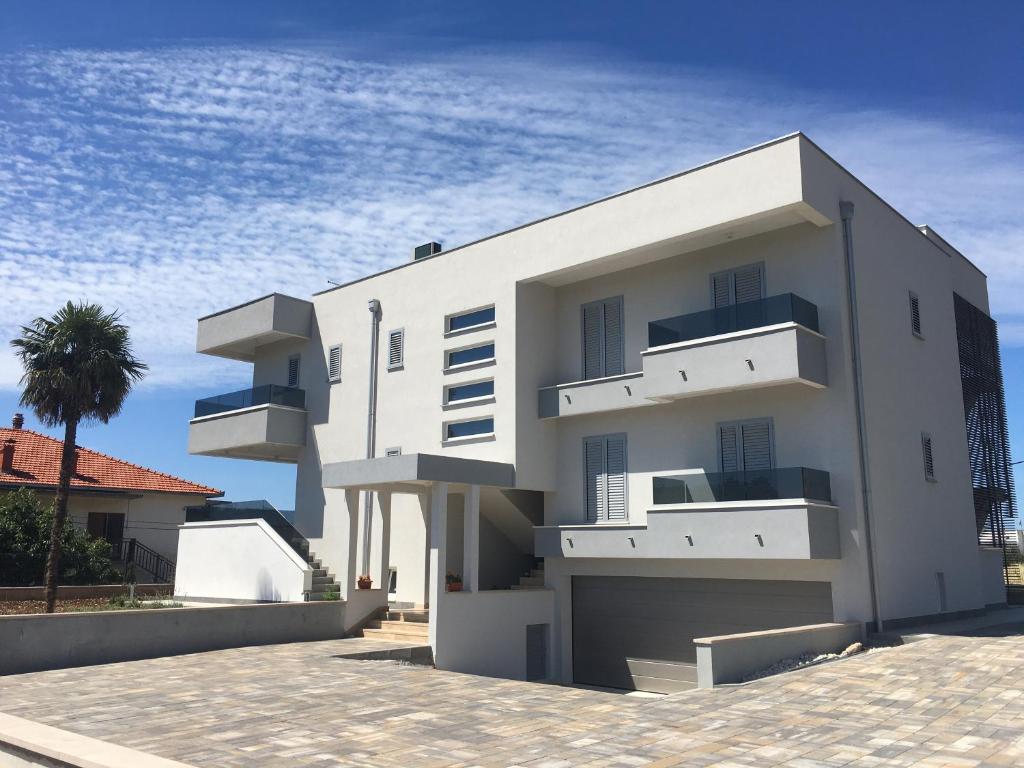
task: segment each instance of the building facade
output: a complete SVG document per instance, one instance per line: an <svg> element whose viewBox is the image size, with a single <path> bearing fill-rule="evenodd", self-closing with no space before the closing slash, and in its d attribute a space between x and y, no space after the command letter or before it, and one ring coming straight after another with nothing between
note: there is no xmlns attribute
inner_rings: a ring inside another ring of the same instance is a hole
<svg viewBox="0 0 1024 768"><path fill-rule="evenodd" d="M991 547L1013 509L1005 440L982 429L993 449L976 458L968 439L972 420L999 421L1002 392L970 397L956 303L990 321L985 275L932 230L913 225L800 133L794 134L623 193L448 251L425 245L409 263L302 300L275 294L199 320L198 351L253 362L253 389L200 402L189 430L193 453L293 462L297 466L295 524L352 600L357 575L371 575L378 601L430 607L430 636L438 666L484 673L656 690L684 688L693 672L693 638L837 620L886 625L1004 603L1001 550ZM980 400L996 409L977 416ZM458 576L462 593L445 591Z"/></svg>

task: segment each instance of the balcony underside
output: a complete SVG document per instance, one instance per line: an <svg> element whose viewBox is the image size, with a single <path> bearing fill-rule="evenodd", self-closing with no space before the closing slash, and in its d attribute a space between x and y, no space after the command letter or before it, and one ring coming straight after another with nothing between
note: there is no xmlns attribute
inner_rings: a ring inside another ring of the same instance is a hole
<svg viewBox="0 0 1024 768"><path fill-rule="evenodd" d="M295 463L306 444L306 410L270 404L217 414L191 420L189 428L189 454Z"/></svg>
<svg viewBox="0 0 1024 768"><path fill-rule="evenodd" d="M801 500L781 500L760 502L726 502L704 505L692 504L655 507L648 511L647 526L601 524L545 526L535 528L535 553L539 557L659 559L768 559L801 560L836 559L840 557L837 508L832 505Z"/></svg>
<svg viewBox="0 0 1024 768"><path fill-rule="evenodd" d="M257 348L283 340L304 340L310 337L312 313L312 306L310 302L279 294L273 294L198 320L197 352L249 362L255 359Z"/></svg>

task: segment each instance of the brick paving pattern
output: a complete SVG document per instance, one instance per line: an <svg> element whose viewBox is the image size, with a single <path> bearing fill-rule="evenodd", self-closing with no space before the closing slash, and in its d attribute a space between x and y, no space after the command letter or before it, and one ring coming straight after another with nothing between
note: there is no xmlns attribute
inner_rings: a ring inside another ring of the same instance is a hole
<svg viewBox="0 0 1024 768"><path fill-rule="evenodd" d="M249 648L0 678L0 711L205 768L212 767L394 766L421 768L448 766L522 766L526 768L712 766L1024 766L1024 637L939 637L737 687L644 700L605 692L460 675L395 662L342 659L337 656L366 641L334 641Z"/></svg>

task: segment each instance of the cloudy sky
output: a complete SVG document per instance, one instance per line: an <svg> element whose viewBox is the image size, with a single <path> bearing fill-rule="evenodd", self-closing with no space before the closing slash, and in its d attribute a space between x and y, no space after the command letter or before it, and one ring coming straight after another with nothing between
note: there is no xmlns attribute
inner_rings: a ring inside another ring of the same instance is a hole
<svg viewBox="0 0 1024 768"><path fill-rule="evenodd" d="M1019 49L1003 40L1020 13L976 30L963 18L967 6L938 2L927 35L912 16L888 19L885 35L868 24L841 33L843 14L807 28L809 7L786 5L791 15L758 16L753 3L728 3L708 17L702 3L568 4L602 17L584 22L565 11L539 25L542 5L520 4L507 16L464 3L382 4L378 16L309 3L297 16L280 3L221 4L215 12L193 3L95 4L89 9L9 3L0 36L0 339L71 297L120 308L151 371L120 430L90 432L84 443L102 447L149 419L158 402L167 422L162 439L140 441L129 458L223 486L236 498L262 495L290 504L290 470L184 456L185 427L193 398L247 386L248 367L194 354L195 317L276 290L301 296L406 260L413 245L432 238L453 246L792 131L802 130L915 222L930 224L987 272L1012 388L1024 378L1024 269L1024 126ZM0 407L13 412L20 369L6 346L0 346ZM751 51L765 34L778 45Z"/></svg>

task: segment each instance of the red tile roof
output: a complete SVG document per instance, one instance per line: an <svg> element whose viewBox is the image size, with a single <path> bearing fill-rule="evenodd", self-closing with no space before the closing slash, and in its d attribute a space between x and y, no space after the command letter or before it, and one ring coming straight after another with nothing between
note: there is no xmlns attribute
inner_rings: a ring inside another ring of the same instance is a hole
<svg viewBox="0 0 1024 768"><path fill-rule="evenodd" d="M71 481L71 489L112 490L197 494L205 497L222 495L222 491L149 469L79 446L76 472ZM0 447L9 439L16 441L11 471L5 472L0 467L0 486L57 487L63 441L26 429L0 428Z"/></svg>

